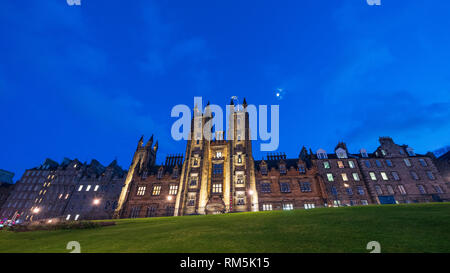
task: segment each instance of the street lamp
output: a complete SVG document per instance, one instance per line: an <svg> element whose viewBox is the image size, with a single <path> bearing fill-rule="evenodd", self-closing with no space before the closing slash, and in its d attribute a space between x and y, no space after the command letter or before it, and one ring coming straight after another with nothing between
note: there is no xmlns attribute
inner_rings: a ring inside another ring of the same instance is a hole
<svg viewBox="0 0 450 273"><path fill-rule="evenodd" d="M37 214L38 212L39 214L40 209L37 207L33 209L33 213Z"/></svg>
<svg viewBox="0 0 450 273"><path fill-rule="evenodd" d="M253 190L250 190L248 191L249 195L253 195L254 194Z"/></svg>
<svg viewBox="0 0 450 273"><path fill-rule="evenodd" d="M172 200L172 196L170 194L168 197L167 195L167 200L170 201Z"/></svg>
<svg viewBox="0 0 450 273"><path fill-rule="evenodd" d="M93 201L93 205L99 205L100 203L100 199L94 199Z"/></svg>

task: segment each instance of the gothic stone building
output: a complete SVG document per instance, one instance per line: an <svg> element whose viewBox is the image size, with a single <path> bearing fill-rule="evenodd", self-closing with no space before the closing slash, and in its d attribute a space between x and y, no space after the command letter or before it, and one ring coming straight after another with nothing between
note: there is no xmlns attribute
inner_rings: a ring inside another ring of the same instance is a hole
<svg viewBox="0 0 450 273"><path fill-rule="evenodd" d="M380 137L380 145L372 154L363 149L355 155L349 152L345 143L339 142L332 154L320 148L315 154L303 147L298 158L287 159L285 154L272 154L261 160L254 160L252 154L252 142L250 138L249 122L245 99L242 108L232 106L233 111L230 115L227 141L223 139L224 132L215 132L215 138L208 140L199 131L210 119L208 104L203 114L196 106L191 124L190 138L187 142L184 161L182 156L168 156L164 165L155 165L158 144L153 145L153 136L144 146L143 137L139 142L130 167L115 215L122 218L226 213L250 211L304 209L322 207L442 201L450 200L449 189L429 156L416 154L408 145L396 145L390 137Z"/></svg>

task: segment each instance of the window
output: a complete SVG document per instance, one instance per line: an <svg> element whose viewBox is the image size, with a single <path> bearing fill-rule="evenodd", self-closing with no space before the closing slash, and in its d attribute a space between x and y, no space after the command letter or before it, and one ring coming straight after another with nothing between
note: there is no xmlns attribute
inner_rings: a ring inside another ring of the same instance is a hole
<svg viewBox="0 0 450 273"><path fill-rule="evenodd" d="M338 207L341 206L341 201L339 200L334 200L333 203L334 207Z"/></svg>
<svg viewBox="0 0 450 273"><path fill-rule="evenodd" d="M311 186L312 185L308 182L300 182L299 181L300 185L301 192L310 192L312 191Z"/></svg>
<svg viewBox="0 0 450 273"><path fill-rule="evenodd" d="M193 166L198 166L199 165L199 161L198 158L194 158L193 162Z"/></svg>
<svg viewBox="0 0 450 273"><path fill-rule="evenodd" d="M66 218L66 221L70 220L71 216L69 213Z"/></svg>
<svg viewBox="0 0 450 273"><path fill-rule="evenodd" d="M325 169L329 169L330 167L330 163L328 161L324 161L323 164L323 165Z"/></svg>
<svg viewBox="0 0 450 273"><path fill-rule="evenodd" d="M238 156L238 163L242 163L242 156L240 153Z"/></svg>
<svg viewBox="0 0 450 273"><path fill-rule="evenodd" d="M279 168L280 174L286 174L286 166L284 164L280 164Z"/></svg>
<svg viewBox="0 0 450 273"><path fill-rule="evenodd" d="M178 190L178 185L170 185L169 191L169 195L176 195Z"/></svg>
<svg viewBox="0 0 450 273"><path fill-rule="evenodd" d="M140 213L141 207L132 207L130 217L133 218L138 218Z"/></svg>
<svg viewBox="0 0 450 273"><path fill-rule="evenodd" d="M94 187L94 191L98 191L99 185L97 185Z"/></svg>
<svg viewBox="0 0 450 273"><path fill-rule="evenodd" d="M386 173L384 172L379 173L381 174L383 180L386 180L384 181L388 180L388 177Z"/></svg>
<svg viewBox="0 0 450 273"><path fill-rule="evenodd" d="M404 155L405 153L403 149L400 149L399 152L401 155Z"/></svg>
<svg viewBox="0 0 450 273"><path fill-rule="evenodd" d="M346 173L343 173L341 174L343 181L348 181L348 178Z"/></svg>
<svg viewBox="0 0 450 273"><path fill-rule="evenodd" d="M149 217L155 217L156 215L156 206L154 205L152 205L148 207L147 208L146 216Z"/></svg>
<svg viewBox="0 0 450 273"><path fill-rule="evenodd" d="M393 195L394 193L393 187L390 185L385 186L387 187L387 190L390 195Z"/></svg>
<svg viewBox="0 0 450 273"><path fill-rule="evenodd" d="M83 185L80 185L78 189L78 191L81 191L83 189Z"/></svg>
<svg viewBox="0 0 450 273"><path fill-rule="evenodd" d="M76 222L78 220L80 215L78 214L77 214L74 219Z"/></svg>
<svg viewBox="0 0 450 273"><path fill-rule="evenodd" d="M369 160L365 160L364 162L367 168L371 168L371 165Z"/></svg>
<svg viewBox="0 0 450 273"><path fill-rule="evenodd" d="M376 162L377 167L382 167L380 160L376 160L375 162Z"/></svg>
<svg viewBox="0 0 450 273"><path fill-rule="evenodd" d="M426 172L429 179L431 180L435 180L435 176L434 175L431 171L428 171Z"/></svg>
<svg viewBox="0 0 450 273"><path fill-rule="evenodd" d="M427 167L428 165L425 160L421 158L422 159L419 159L420 164L424 167Z"/></svg>
<svg viewBox="0 0 450 273"><path fill-rule="evenodd" d="M311 203L305 203L304 206L305 209L311 209L315 208L315 204Z"/></svg>
<svg viewBox="0 0 450 273"><path fill-rule="evenodd" d="M402 195L406 195L406 191L403 185L398 185L398 188L399 190Z"/></svg>
<svg viewBox="0 0 450 273"><path fill-rule="evenodd" d="M385 161L387 166L390 167L394 166L392 165L392 161L388 159Z"/></svg>
<svg viewBox="0 0 450 273"><path fill-rule="evenodd" d="M288 193L291 192L290 188L290 184L287 182L280 182L280 191L284 193Z"/></svg>
<svg viewBox="0 0 450 273"><path fill-rule="evenodd" d="M137 195L139 196L143 196L145 193L146 187L144 186L139 186L137 191Z"/></svg>
<svg viewBox="0 0 450 273"><path fill-rule="evenodd" d="M404 162L407 167L410 167L411 165L411 163L409 159L407 157L406 159L405 157Z"/></svg>
<svg viewBox="0 0 450 273"><path fill-rule="evenodd" d="M153 196L157 196L160 195L161 190L161 186L157 185L159 186L154 186L153 189L152 194Z"/></svg>
<svg viewBox="0 0 450 273"><path fill-rule="evenodd" d="M287 203L283 204L283 210L293 210L293 204L291 203Z"/></svg>
<svg viewBox="0 0 450 273"><path fill-rule="evenodd" d="M424 186L422 185L417 185L418 188L420 193L422 194L426 194L426 191Z"/></svg>
<svg viewBox="0 0 450 273"><path fill-rule="evenodd" d="M197 176L191 176L190 181L190 186L193 187L197 186L197 182L198 178Z"/></svg>
<svg viewBox="0 0 450 273"><path fill-rule="evenodd" d="M351 187L347 187L349 188L346 188L346 191L348 195L353 195L353 192Z"/></svg>
<svg viewBox="0 0 450 273"><path fill-rule="evenodd" d="M436 192L439 193L444 193L442 189L439 185L435 185L434 187Z"/></svg>
<svg viewBox="0 0 450 273"><path fill-rule="evenodd" d="M303 164L299 164L298 167L299 173L302 174L306 173L306 170L304 165Z"/></svg>
<svg viewBox="0 0 450 273"><path fill-rule="evenodd" d="M158 171L157 176L158 179L161 179L163 177L163 173L164 171L161 167Z"/></svg>
<svg viewBox="0 0 450 273"><path fill-rule="evenodd" d="M213 174L217 175L222 174L223 174L223 164L213 164Z"/></svg>
<svg viewBox="0 0 450 273"><path fill-rule="evenodd" d="M222 156L222 152L221 151L217 151L216 154L216 158L221 158Z"/></svg>
<svg viewBox="0 0 450 273"><path fill-rule="evenodd" d="M348 161L350 169L351 168L355 168L355 166L354 161Z"/></svg>
<svg viewBox="0 0 450 273"><path fill-rule="evenodd" d="M383 156L386 156L386 151L382 149L381 152Z"/></svg>
<svg viewBox="0 0 450 273"><path fill-rule="evenodd" d="M375 181L376 180L377 180L376 176L374 172L369 172L369 174L371 178L371 180Z"/></svg>
<svg viewBox="0 0 450 273"><path fill-rule="evenodd" d="M365 192L362 186L358 186L357 189L358 194L360 195L364 195L365 193Z"/></svg>
<svg viewBox="0 0 450 273"><path fill-rule="evenodd" d="M237 198L237 204L238 206L242 206L245 205L245 201L244 197L241 196Z"/></svg>
<svg viewBox="0 0 450 273"><path fill-rule="evenodd" d="M357 173L352 173L352 174L354 181L360 181L359 174Z"/></svg>
<svg viewBox="0 0 450 273"><path fill-rule="evenodd" d="M342 161L338 161L337 164L338 162L338 167L340 168L344 168L344 165Z"/></svg>
<svg viewBox="0 0 450 273"><path fill-rule="evenodd" d="M213 186L212 192L215 193L222 193L222 183L214 183Z"/></svg>
<svg viewBox="0 0 450 273"><path fill-rule="evenodd" d="M415 156L415 154L412 148L410 147L409 147L406 149L409 156Z"/></svg>
<svg viewBox="0 0 450 273"><path fill-rule="evenodd" d="M392 172L392 176L395 178L393 179L397 181L400 180L400 178L397 172Z"/></svg>
<svg viewBox="0 0 450 273"><path fill-rule="evenodd" d="M419 178L416 172L412 171L410 173L412 178L415 180L419 180Z"/></svg>
<svg viewBox="0 0 450 273"><path fill-rule="evenodd" d="M86 187L86 191L89 191L91 187L91 185L89 185Z"/></svg>
<svg viewBox="0 0 450 273"><path fill-rule="evenodd" d="M195 204L195 193L189 193L188 198L188 200L187 205L190 206L194 206Z"/></svg>
<svg viewBox="0 0 450 273"><path fill-rule="evenodd" d="M380 186L379 185L375 185L375 189L377 194L380 195L384 194L383 193L383 192Z"/></svg>
<svg viewBox="0 0 450 273"><path fill-rule="evenodd" d="M269 183L262 183L261 186L261 192L266 193L270 193L271 191L271 184Z"/></svg>
<svg viewBox="0 0 450 273"><path fill-rule="evenodd" d="M267 167L266 165L262 165L260 169L262 175L267 175L268 172Z"/></svg>
<svg viewBox="0 0 450 273"><path fill-rule="evenodd" d="M332 182L333 180L334 182L333 174L331 173L327 173L327 177L328 181Z"/></svg>
<svg viewBox="0 0 450 273"><path fill-rule="evenodd" d="M271 211L272 209L272 204L263 204L263 211Z"/></svg>
<svg viewBox="0 0 450 273"><path fill-rule="evenodd" d="M243 174L238 174L236 180L236 184L244 184L244 178Z"/></svg>
<svg viewBox="0 0 450 273"><path fill-rule="evenodd" d="M366 200L361 200L362 205L368 205L368 201Z"/></svg>

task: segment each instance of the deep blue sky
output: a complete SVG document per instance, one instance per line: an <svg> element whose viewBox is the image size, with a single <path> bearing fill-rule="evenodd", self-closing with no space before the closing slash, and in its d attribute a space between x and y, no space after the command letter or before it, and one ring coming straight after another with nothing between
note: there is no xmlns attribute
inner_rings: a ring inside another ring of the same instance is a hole
<svg viewBox="0 0 450 273"><path fill-rule="evenodd" d="M2 1L0 12L0 168L16 172L17 180L24 170L41 164L47 156L60 162L64 156L86 161L96 158L105 165L116 158L127 169L139 138L144 133L147 139L153 132L160 145L158 162L163 161L166 154L185 152L185 141L176 142L170 138L170 128L174 119L170 117L170 110L177 103L192 105L194 96L200 96L216 104L225 105L233 94L253 104L280 104L280 151L291 157L297 156L303 144L315 150L321 147L331 151L339 140L346 141L352 153L364 147L370 150L377 148L379 136L392 136L396 142L409 144L419 152L426 152L450 144L450 38L449 1L382 1L382 7L368 6L364 0L252 1L115 1L83 0L80 7L68 6L64 0ZM275 96L275 88L285 89L284 99L279 101ZM255 159L262 158L257 145L253 147Z"/></svg>

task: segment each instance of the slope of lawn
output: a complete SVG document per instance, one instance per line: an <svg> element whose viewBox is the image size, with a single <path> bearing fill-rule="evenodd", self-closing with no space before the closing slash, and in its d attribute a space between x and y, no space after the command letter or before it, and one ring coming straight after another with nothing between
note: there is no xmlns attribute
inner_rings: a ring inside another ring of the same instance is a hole
<svg viewBox="0 0 450 273"><path fill-rule="evenodd" d="M20 232L0 231L0 252L69 252L66 248L68 241L78 241L81 245L81 252L228 252L369 252L366 248L368 241L378 241L381 245L381 252L450 252L450 203L437 203L433 204L421 204L328 208L321 208L309 210L280 211L241 213L218 215L134 219L116 220L118 225L87 230L69 230Z"/></svg>

